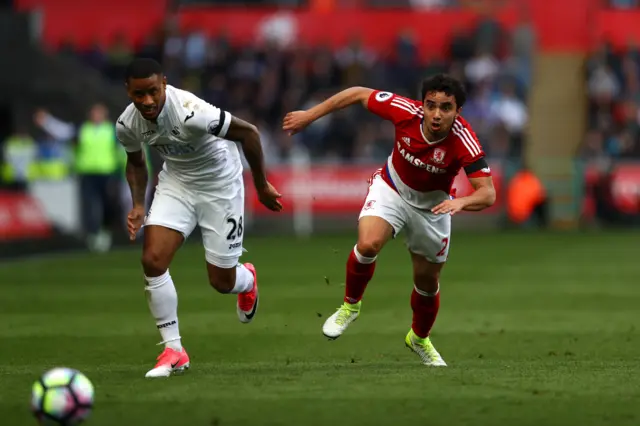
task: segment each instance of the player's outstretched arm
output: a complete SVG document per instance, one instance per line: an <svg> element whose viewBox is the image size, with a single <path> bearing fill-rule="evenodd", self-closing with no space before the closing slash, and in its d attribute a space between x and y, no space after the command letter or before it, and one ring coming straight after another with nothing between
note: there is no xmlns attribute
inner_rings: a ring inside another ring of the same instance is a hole
<svg viewBox="0 0 640 426"><path fill-rule="evenodd" d="M368 108L368 101L374 90L369 88L361 87L352 87L338 93L321 103L306 111L296 111L288 113L283 120L283 130L290 135L297 133L313 122L326 115L354 104L360 103L366 108Z"/></svg>
<svg viewBox="0 0 640 426"><path fill-rule="evenodd" d="M146 192L148 176L144 155L141 143L121 117L116 121L116 138L124 148L127 154L126 173L126 177L131 191L133 206L128 216L127 222L130 241L134 241L139 230L142 226L146 212Z"/></svg>
<svg viewBox="0 0 640 426"><path fill-rule="evenodd" d="M278 192L267 180L263 153L259 131L255 126L247 122L236 117L232 116L225 138L229 140L241 143L245 157L251 169L255 187L261 202L268 208L274 211L280 211L283 207L278 200L281 196Z"/></svg>
<svg viewBox="0 0 640 426"><path fill-rule="evenodd" d="M148 174L144 157L143 150L132 152L127 152L126 177L128 183L131 191L133 206L145 207L146 191L148 178Z"/></svg>
<svg viewBox="0 0 640 426"><path fill-rule="evenodd" d="M128 230L131 241L135 240L136 235L142 225L146 211L145 205L148 176L144 155L142 150L127 153L126 178L130 188L133 202L133 207L128 216Z"/></svg>

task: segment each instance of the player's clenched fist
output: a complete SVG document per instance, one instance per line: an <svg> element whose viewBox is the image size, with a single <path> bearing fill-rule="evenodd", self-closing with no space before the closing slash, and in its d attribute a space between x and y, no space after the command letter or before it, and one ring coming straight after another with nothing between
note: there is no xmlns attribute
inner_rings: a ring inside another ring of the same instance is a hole
<svg viewBox="0 0 640 426"><path fill-rule="evenodd" d="M281 194L268 182L267 182L266 186L257 190L260 202L268 208L273 211L281 211L283 206L278 199L281 198Z"/></svg>
<svg viewBox="0 0 640 426"><path fill-rule="evenodd" d="M313 118L311 114L307 111L295 111L287 114L283 121L283 130L289 134L289 135L293 135L304 129L308 125L313 122Z"/></svg>
<svg viewBox="0 0 640 426"><path fill-rule="evenodd" d="M130 241L135 241L137 233L139 231L143 223L145 215L145 211L144 207L134 206L130 212L127 217L127 223Z"/></svg>

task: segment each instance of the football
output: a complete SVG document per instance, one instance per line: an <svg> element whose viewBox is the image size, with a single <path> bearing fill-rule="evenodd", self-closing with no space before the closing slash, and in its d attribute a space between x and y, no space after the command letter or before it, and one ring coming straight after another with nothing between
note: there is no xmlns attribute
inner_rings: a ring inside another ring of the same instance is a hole
<svg viewBox="0 0 640 426"><path fill-rule="evenodd" d="M88 417L92 409L94 398L94 387L90 380L83 374L76 370L68 368L55 368L43 374L32 386L31 409L41 425L63 425L68 426L80 424Z"/></svg>

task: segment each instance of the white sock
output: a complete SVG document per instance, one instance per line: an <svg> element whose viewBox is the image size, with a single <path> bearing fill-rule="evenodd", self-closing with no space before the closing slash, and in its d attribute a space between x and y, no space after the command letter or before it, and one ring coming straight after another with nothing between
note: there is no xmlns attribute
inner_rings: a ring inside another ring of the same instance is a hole
<svg viewBox="0 0 640 426"><path fill-rule="evenodd" d="M145 277L147 284L145 288L149 307L152 314L155 319L163 341L161 343L167 347L180 351L182 348L177 315L178 298L174 284L168 270L164 274L158 277Z"/></svg>
<svg viewBox="0 0 640 426"><path fill-rule="evenodd" d="M427 297L435 297L439 292L439 284L438 282L438 287L436 291L432 293L426 292L419 289L414 284L414 288L417 293L422 296Z"/></svg>
<svg viewBox="0 0 640 426"><path fill-rule="evenodd" d="M254 281L254 277L252 273L242 264L238 264L236 268L236 279L234 287L230 293L232 294L236 294L248 292L253 289Z"/></svg>
<svg viewBox="0 0 640 426"><path fill-rule="evenodd" d="M354 253L356 258L359 263L364 264L371 264L375 262L377 258L377 256L371 257L367 257L362 255L362 254L358 251L357 246L354 246Z"/></svg>

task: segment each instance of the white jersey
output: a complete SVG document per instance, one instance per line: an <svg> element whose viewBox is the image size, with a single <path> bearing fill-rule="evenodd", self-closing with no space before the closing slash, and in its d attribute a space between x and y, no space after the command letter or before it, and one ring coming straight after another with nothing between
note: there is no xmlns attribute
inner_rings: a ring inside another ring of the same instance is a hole
<svg viewBox="0 0 640 426"><path fill-rule="evenodd" d="M214 188L227 186L229 182L241 179L243 169L238 148L235 142L224 139L231 121L231 115L208 103L189 92L167 85L166 90L166 101L155 123L145 119L131 103L117 120L116 129L117 138L127 152L141 151L143 143L157 151L164 160L163 170L173 178L191 188Z"/></svg>

